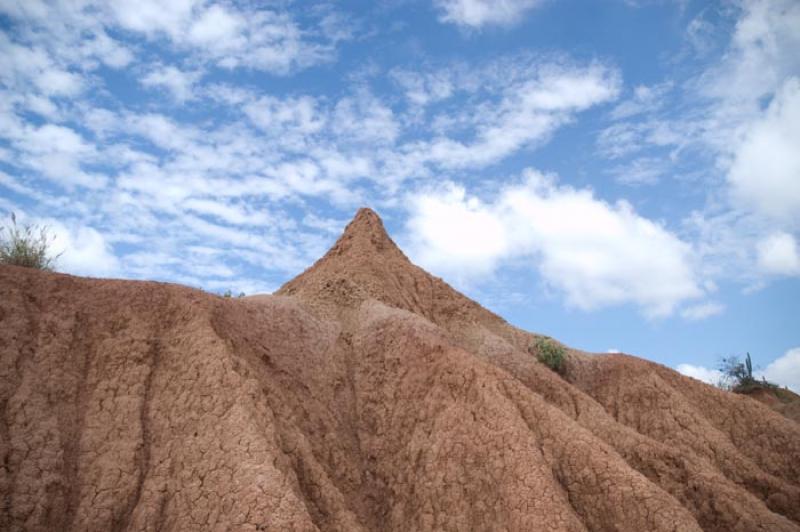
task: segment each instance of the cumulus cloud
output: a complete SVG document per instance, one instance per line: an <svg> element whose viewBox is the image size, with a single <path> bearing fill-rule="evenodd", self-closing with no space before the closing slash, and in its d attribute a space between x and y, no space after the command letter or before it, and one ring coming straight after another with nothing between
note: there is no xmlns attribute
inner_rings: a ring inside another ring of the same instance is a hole
<svg viewBox="0 0 800 532"><path fill-rule="evenodd" d="M477 28L489 25L509 25L520 21L526 13L541 3L541 0L433 0L440 14L439 20L446 23L452 23L462 26Z"/></svg>
<svg viewBox="0 0 800 532"><path fill-rule="evenodd" d="M639 306L649 317L670 315L678 306L703 294L691 265L691 247L660 225L637 214L629 203L622 201L611 204L595 197L592 191L558 184L546 176L528 169L523 183L504 187L493 201L487 202L468 195L463 187L451 184L444 189L417 195L410 199L410 218L407 226L412 256L428 268L457 277L493 273L502 263L521 258L535 264L546 283L563 293L568 304L587 310L613 305L630 303Z"/></svg>
<svg viewBox="0 0 800 532"><path fill-rule="evenodd" d="M412 243L411 252L415 259L422 264L460 277L465 273L469 276L490 274L498 267L498 263L510 253L510 244L507 226L491 208L475 197L467 197L463 187L452 185L447 189L436 193L416 195L411 201L411 216L407 225Z"/></svg>
<svg viewBox="0 0 800 532"><path fill-rule="evenodd" d="M775 383L781 386L785 386L791 389L797 393L800 393L800 346L789 350L782 356L770 363L761 373L768 381Z"/></svg>
<svg viewBox="0 0 800 532"><path fill-rule="evenodd" d="M711 385L715 385L719 384L723 376L721 371L700 366L688 364L681 364L676 367L676 370L682 374L699 380Z"/></svg>
<svg viewBox="0 0 800 532"><path fill-rule="evenodd" d="M703 93L716 99L717 111L737 117L758 113L762 110L758 100L765 96L771 96L778 90L785 80L795 74L800 66L800 58L796 53L800 38L796 29L800 23L800 6L793 0L746 0L736 4L733 9L739 12L730 42L721 61L702 75L698 81L698 87Z"/></svg>
<svg viewBox="0 0 800 532"><path fill-rule="evenodd" d="M321 16L285 12L281 4L223 3L183 0L166 4L147 0L132 8L129 2L48 4L34 1L0 6L15 28L4 43L14 54L2 56L0 74L13 90L15 100L0 102L0 135L7 145L0 158L15 170L14 186L27 196L47 193L51 182L86 189L87 197L61 203L65 217L80 215L93 227L102 219L105 242L138 245L155 231L168 233L169 244L156 256L178 258L187 246L231 247L243 264L217 269L196 259L193 263L210 280L242 267L300 269L326 242L288 211L306 206L349 207L365 198L390 207L400 205L392 194L403 187L416 188L432 177L457 180L539 146L589 108L614 102L621 92L621 72L604 62L576 63L563 56L512 55L477 64L449 63L389 70L402 95L364 77L335 93L305 90L280 80L272 87L239 82L264 73L243 72L219 82L226 69L242 68L283 75L331 59L337 41L348 37L334 17L315 27ZM586 190L531 180L502 188L496 198L477 200L458 187L415 195L419 208L409 227L415 227L425 263L450 265L454 275L488 275L512 261L525 261L537 266L547 284L580 309L631 303L654 315L670 314L704 293L690 264L691 248L663 226L641 216L626 202L608 203ZM535 2L472 2L440 2L441 17L461 16L471 27L507 23L534 7ZM114 100L114 86L96 88L106 74L100 65L116 68L130 64L144 90L137 94L142 101ZM662 85L635 88L630 101L611 112L620 119L638 116L661 97ZM627 166L629 183L655 183L664 172L655 157L642 157ZM175 101L199 103L177 113L152 95L156 90L166 90ZM652 136L670 142L681 133L665 128ZM155 258L136 267L139 276L158 262ZM42 115L33 121L27 111L32 108ZM120 255L122 271L132 263Z"/></svg>
<svg viewBox="0 0 800 532"><path fill-rule="evenodd" d="M676 80L647 87L634 87L631 96L611 111L612 124L601 131L597 142L600 153L619 162L613 169L614 179L623 184L652 184L670 176L674 182L696 181L707 191L706 205L690 214L684 222L693 232L695 247L700 251L705 270L713 275L750 283L762 283L767 275L793 275L796 270L793 244L800 229L800 151L796 148L800 143L800 56L795 52L800 46L800 4L791 0L750 0L732 3L724 12L713 11L724 23L711 16L702 19L703 33L720 44L720 58L698 74L680 82ZM694 19L687 29L690 40L695 37L700 19ZM731 38L722 43L723 35L729 33ZM700 46L709 52L710 43ZM682 111L675 113L675 102Z"/></svg>
<svg viewBox="0 0 800 532"><path fill-rule="evenodd" d="M54 238L51 248L54 254L59 254L56 265L59 271L80 275L99 277L118 275L120 271L118 258L114 253L113 248L103 235L94 228L74 223L65 223L51 219L42 221L50 230Z"/></svg>
<svg viewBox="0 0 800 532"><path fill-rule="evenodd" d="M800 275L800 255L797 244L793 236L787 233L779 232L771 235L760 242L757 247L758 255L758 264L761 270L769 274L782 275Z"/></svg>
<svg viewBox="0 0 800 532"><path fill-rule="evenodd" d="M731 210L747 213L755 226L765 229L795 232L800 228L800 156L796 147L800 141L800 57L796 52L800 44L800 35L796 30L800 21L800 4L791 0L744 1L737 6L741 11L728 47L721 61L694 81L699 94L710 98L710 106L699 128L698 139L714 150L719 166L725 171ZM740 242L741 247L761 246L767 235L763 233L756 238ZM755 256L760 259L763 254L759 249Z"/></svg>
<svg viewBox="0 0 800 532"><path fill-rule="evenodd" d="M772 100L763 117L748 127L743 141L737 148L728 175L736 199L769 217L783 222L791 227L800 227L800 141L800 78L792 78L783 84Z"/></svg>

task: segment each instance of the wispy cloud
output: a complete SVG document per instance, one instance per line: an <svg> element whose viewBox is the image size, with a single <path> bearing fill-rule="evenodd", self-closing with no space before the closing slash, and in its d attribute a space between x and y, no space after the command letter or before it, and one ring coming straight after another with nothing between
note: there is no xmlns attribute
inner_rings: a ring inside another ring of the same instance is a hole
<svg viewBox="0 0 800 532"><path fill-rule="evenodd" d="M37 3L6 10L18 30L1 35L10 53L3 80L6 99L0 117L0 139L7 144L0 158L10 171L0 183L18 197L8 207L17 209L28 199L58 220L59 246L74 248L65 255L63 267L75 273L160 278L212 287L230 285L233 279L248 279L247 286L275 286L269 281L303 269L332 242L330 216L297 217L290 214L309 202L350 210L363 201L386 202L399 186L443 171L485 167L541 142L580 112L615 98L620 81L616 70L596 63L581 65L564 58L507 57L463 70L451 90L469 95L468 104L434 109L438 120L415 122L419 102L379 94L368 80L355 82L335 98L300 91L281 95L236 81L219 81L220 73L236 69L260 69L281 75L323 59L333 48L315 44L320 38L335 43L351 34L341 30L342 21L322 10L326 27L302 31L290 14L273 11L244 12L248 6L186 2L162 6L147 1L132 10L128 4L88 5L58 4L52 13ZM99 71L101 64L114 69L127 64L125 75L135 75L136 99L117 98ZM459 68L449 64L419 73L426 78L448 78ZM79 28L89 40L104 40L106 47L89 46L72 32ZM438 130L434 123L461 123L456 129ZM74 54L56 50L53 43L67 43ZM266 276L260 284L251 280L256 271ZM172 101L185 105L180 113L174 111Z"/></svg>
<svg viewBox="0 0 800 532"><path fill-rule="evenodd" d="M651 184L667 179L681 179L689 166L702 167L699 183L708 191L706 205L696 209L684 221L707 268L716 268L718 276L754 283L759 275L798 275L789 243L794 242L800 229L800 162L795 147L800 141L800 61L794 51L800 44L794 27L800 24L800 6L795 2L780 0L739 2L719 17L734 30L721 48L719 60L682 81L670 80L651 86L634 87L631 96L610 112L613 123L602 130L598 137L598 151L615 162L613 176L622 184ZM702 12L686 28L692 39L701 31L708 36L725 37ZM781 246L771 235L782 231Z"/></svg>
<svg viewBox="0 0 800 532"><path fill-rule="evenodd" d="M716 36L720 57L682 79L634 81L609 56L572 57L565 53L527 51L433 56L410 31L401 54L381 52L398 44L377 31L358 32L358 17L321 3L300 11L291 4L185 0L174 2L30 2L0 3L4 25L0 40L0 206L59 222L60 241L81 250L65 256L64 267L72 272L169 279L213 288L231 283L267 288L303 268L328 246L352 210L364 202L381 207L405 224L416 257L436 270L474 279L524 264L569 305L585 309L632 304L648 315L711 316L717 309L706 298L710 281L733 278L750 284L797 274L797 158L794 153L798 102L796 4L781 0L736 4L729 43L698 22L686 31ZM468 30L509 25L544 12L535 1L469 1L435 1L427 15ZM636 200L652 190L661 193L687 168L694 166L708 202L681 220ZM598 137L595 153L554 152L539 158L553 138L578 131ZM519 177L525 167L551 168L581 160L597 171L562 175L560 183ZM501 30L492 34L449 31L469 44L481 36L514 33Z"/></svg>
<svg viewBox="0 0 800 532"><path fill-rule="evenodd" d="M477 28L489 25L509 25L519 22L526 13L541 3L541 0L433 0L439 12L439 20L446 23L452 23L463 26Z"/></svg>
<svg viewBox="0 0 800 532"><path fill-rule="evenodd" d="M703 320L721 314L725 309L724 305L716 302L706 302L700 304L689 306L681 311L681 317L688 320L695 321Z"/></svg>
<svg viewBox="0 0 800 532"><path fill-rule="evenodd" d="M178 103L183 103L197 98L196 89L197 84L202 76L202 72L198 71L184 71L173 66L157 65L150 69L147 73L141 80L142 86L165 91Z"/></svg>

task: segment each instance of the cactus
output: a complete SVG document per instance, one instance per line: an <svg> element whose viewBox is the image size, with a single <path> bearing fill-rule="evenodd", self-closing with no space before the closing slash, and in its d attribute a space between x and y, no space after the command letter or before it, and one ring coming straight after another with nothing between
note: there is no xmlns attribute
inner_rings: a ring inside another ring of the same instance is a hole
<svg viewBox="0 0 800 532"><path fill-rule="evenodd" d="M753 378L752 373L752 366L751 357L749 353L749 351L746 355L746 359L745 361L747 374L746 377L751 382Z"/></svg>

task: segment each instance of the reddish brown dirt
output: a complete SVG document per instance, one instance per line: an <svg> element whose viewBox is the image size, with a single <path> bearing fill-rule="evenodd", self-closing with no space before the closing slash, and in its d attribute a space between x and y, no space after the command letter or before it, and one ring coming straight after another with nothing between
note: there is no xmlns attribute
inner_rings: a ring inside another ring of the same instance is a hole
<svg viewBox="0 0 800 532"><path fill-rule="evenodd" d="M175 285L87 279L0 266L0 456L1 529L41 531L205 530L400 531L422 530L605 531L800 531L800 426L755 400L716 389L644 360L622 355L591 355L570 350L563 378L540 364L527 350L537 337L514 328L409 262L387 235L374 212L362 209L329 254L274 295L226 299Z"/></svg>
<svg viewBox="0 0 800 532"><path fill-rule="evenodd" d="M800 396L789 390L784 388L757 387L752 389L744 391L738 391L737 393L750 397L763 403L786 417L800 423Z"/></svg>

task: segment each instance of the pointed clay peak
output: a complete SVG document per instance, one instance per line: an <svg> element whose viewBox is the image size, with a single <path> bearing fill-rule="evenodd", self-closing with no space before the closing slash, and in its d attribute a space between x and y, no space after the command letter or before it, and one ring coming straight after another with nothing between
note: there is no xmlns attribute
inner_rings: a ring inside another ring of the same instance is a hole
<svg viewBox="0 0 800 532"><path fill-rule="evenodd" d="M367 207L361 207L346 228L343 235L352 234L362 232L367 232L371 233L376 232L388 238L381 217L374 211Z"/></svg>
<svg viewBox="0 0 800 532"><path fill-rule="evenodd" d="M370 208L360 208L332 248L311 267L282 286L275 294L299 297L324 315L335 315L339 310L353 308L366 299L371 298L390 306L416 313L432 321L460 319L474 323L479 321L493 327L506 327L504 321L456 291L440 279L434 277L412 263L388 235L380 217Z"/></svg>
<svg viewBox="0 0 800 532"><path fill-rule="evenodd" d="M280 295L302 295L308 299L320 301L326 300L349 307L354 301L362 301L367 295L383 301L395 300L385 295L387 285L398 289L395 279L400 271L407 272L409 276L427 275L413 265L388 235L381 219L374 211L368 208L360 208L332 248L310 268L281 287L276 293Z"/></svg>
<svg viewBox="0 0 800 532"><path fill-rule="evenodd" d="M371 209L365 207L359 209L352 221L346 227L342 235L331 249L327 255L340 255L346 253L396 252L403 254L389 236L379 215Z"/></svg>

